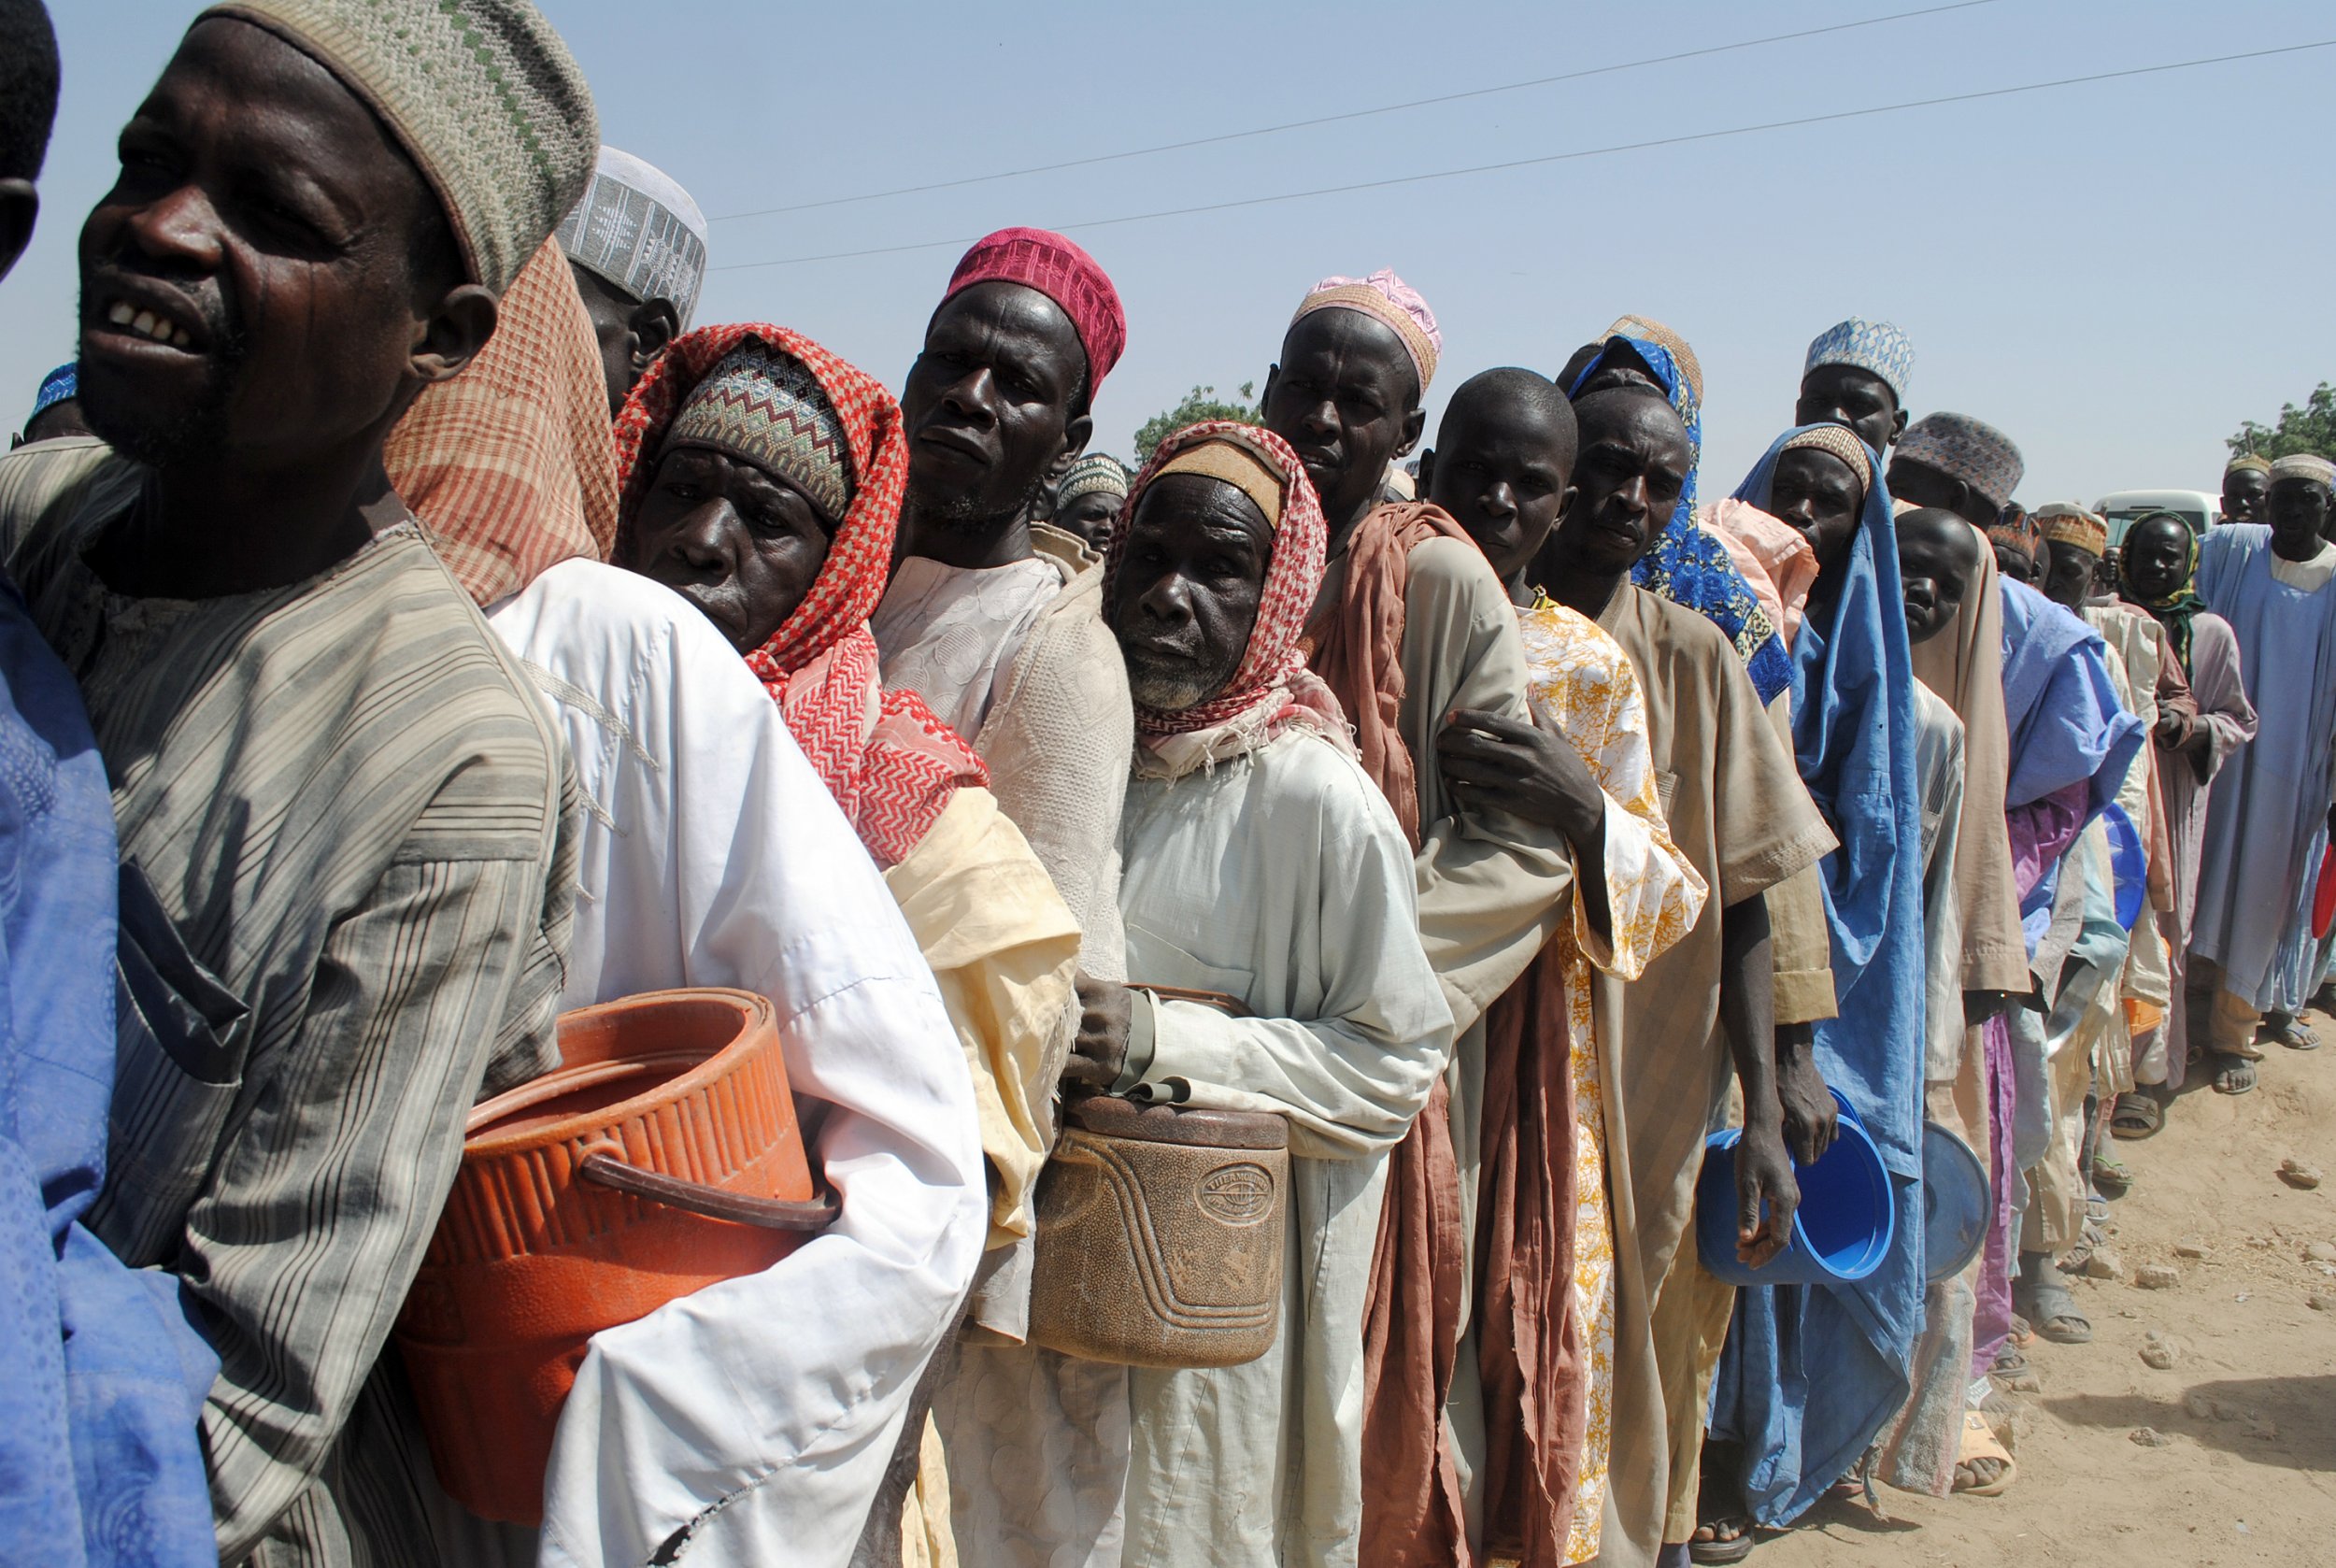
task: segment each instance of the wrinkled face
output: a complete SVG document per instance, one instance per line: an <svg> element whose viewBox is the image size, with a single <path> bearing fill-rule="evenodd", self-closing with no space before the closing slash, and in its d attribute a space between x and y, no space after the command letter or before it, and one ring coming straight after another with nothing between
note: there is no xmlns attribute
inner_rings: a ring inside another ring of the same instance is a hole
<svg viewBox="0 0 2336 1568"><path fill-rule="evenodd" d="M1253 630L1273 549L1273 532L1261 509L1236 486L1207 475L1169 474L1148 485L1130 522L1125 549L1110 586L1106 615L1126 660L1132 700L1141 706L1176 712L1204 703L1221 692L1238 670Z"/></svg>
<svg viewBox="0 0 2336 1568"><path fill-rule="evenodd" d="M1992 549L2001 577L2031 586L2036 584L2038 571L2037 561L2025 551L2001 542L1992 542Z"/></svg>
<svg viewBox="0 0 2336 1568"><path fill-rule="evenodd" d="M2313 479L2283 477L2271 486L2268 498L2268 516L2274 551L2288 560L2308 560L2322 547L2322 535L2330 517L2331 496L2329 488Z"/></svg>
<svg viewBox="0 0 2336 1568"><path fill-rule="evenodd" d="M1117 517L1124 498L1106 492L1088 492L1058 508L1052 520L1056 526L1073 534L1092 548L1100 550L1104 541L1104 535L1113 519Z"/></svg>
<svg viewBox="0 0 2336 1568"><path fill-rule="evenodd" d="M2047 539L2043 548L2043 579L2039 586L2046 597L2071 610L2080 609L2090 595L2099 558L2066 542Z"/></svg>
<svg viewBox="0 0 2336 1568"><path fill-rule="evenodd" d="M1817 366L1804 377L1795 412L1795 424L1832 423L1848 428L1878 454L1886 449L1904 426L1904 417L1887 382L1870 371L1849 365L1832 364Z"/></svg>
<svg viewBox="0 0 2336 1568"><path fill-rule="evenodd" d="M2140 520L2129 531L2122 544L2122 565L2132 592L2145 601L2161 601L2177 592L2187 577L2193 537L2186 524L2173 517L2158 517Z"/></svg>
<svg viewBox="0 0 2336 1568"><path fill-rule="evenodd" d="M1430 499L1461 524L1504 582L1512 580L1537 556L1574 497L1569 478L1574 457L1575 432L1547 412L1520 400L1486 396L1457 402L1446 413L1438 433Z"/></svg>
<svg viewBox="0 0 2336 1568"><path fill-rule="evenodd" d="M1551 564L1602 576L1629 570L1650 548L1673 516L1686 482L1691 457L1685 429L1666 401L1657 393L1639 389L1584 396L1576 405L1579 448L1572 477L1576 495L1548 542Z"/></svg>
<svg viewBox="0 0 2336 1568"><path fill-rule="evenodd" d="M1280 362L1268 371L1262 401L1263 424L1291 445L1317 487L1334 539L1375 503L1389 461L1411 449L1422 426L1417 377L1402 339L1391 327L1357 310L1334 307L1315 310L1295 322L1285 336Z"/></svg>
<svg viewBox="0 0 2336 1568"><path fill-rule="evenodd" d="M386 430L422 382L414 362L433 334L433 313L461 277L418 278L414 256L434 250L453 264L447 221L420 176L368 109L321 65L260 26L212 18L192 29L120 137L121 175L86 221L80 238L80 398L91 427L131 455L161 466L198 456L232 456L256 466L302 462Z"/></svg>
<svg viewBox="0 0 2336 1568"><path fill-rule="evenodd" d="M1897 521L1901 576L1910 643L1918 645L1940 634L1955 621L1980 572L1980 535L1952 513L1928 510L1907 514Z"/></svg>
<svg viewBox="0 0 2336 1568"><path fill-rule="evenodd" d="M928 327L922 349L909 373L900 399L911 452L909 491L920 515L976 533L1020 516L1086 444L1086 421L1072 415L1088 373L1084 349L1068 315L1047 295L1021 284L994 280L969 287L942 303Z"/></svg>
<svg viewBox="0 0 2336 1568"><path fill-rule="evenodd" d="M2266 506L2270 485L2269 475L2258 470L2246 469L2227 475L2223 484L2221 508L2226 520L2257 523L2267 522Z"/></svg>
<svg viewBox="0 0 2336 1568"><path fill-rule="evenodd" d="M664 454L631 520L623 564L677 591L708 617L742 655L763 647L802 602L825 562L836 525L788 479L743 459L708 448L682 445Z"/></svg>
<svg viewBox="0 0 2336 1568"><path fill-rule="evenodd" d="M1769 511L1800 532L1809 542L1822 570L1830 568L1843 558L1854 537L1864 503L1863 484L1856 472L1838 456L1823 450L1800 447L1782 453L1774 468Z"/></svg>

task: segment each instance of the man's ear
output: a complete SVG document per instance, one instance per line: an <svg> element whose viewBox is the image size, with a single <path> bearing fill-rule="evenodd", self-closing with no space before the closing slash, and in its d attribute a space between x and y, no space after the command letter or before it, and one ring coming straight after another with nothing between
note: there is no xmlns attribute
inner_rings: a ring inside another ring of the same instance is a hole
<svg viewBox="0 0 2336 1568"><path fill-rule="evenodd" d="M1886 446L1895 446L1906 430L1909 421L1908 412L1902 408L1895 414L1890 431L1886 442Z"/></svg>
<svg viewBox="0 0 2336 1568"><path fill-rule="evenodd" d="M1578 495L1578 488L1569 482L1561 493L1559 502L1553 530L1557 524L1561 524L1570 514L1571 508Z"/></svg>
<svg viewBox="0 0 2336 1568"><path fill-rule="evenodd" d="M494 295L480 284L463 284L447 294L424 324L410 363L413 375L426 385L447 380L460 374L484 348L496 328L500 311Z"/></svg>
<svg viewBox="0 0 2336 1568"><path fill-rule="evenodd" d="M1418 442L1424 433L1425 413L1423 408L1415 407L1406 415L1403 428L1403 435L1393 455L1399 458L1411 450Z"/></svg>
<svg viewBox="0 0 2336 1568"><path fill-rule="evenodd" d="M628 318L627 326L634 338L633 357L636 373L644 373L681 333L678 310L671 300L652 298L634 307Z"/></svg>
<svg viewBox="0 0 2336 1568"><path fill-rule="evenodd" d="M1091 415L1081 415L1067 421L1061 449L1048 465L1046 474L1049 492L1060 481L1070 466L1082 456L1091 437L1093 423Z"/></svg>
<svg viewBox="0 0 2336 1568"><path fill-rule="evenodd" d="M0 178L0 278L5 278L28 246L35 231L39 204L36 192L32 180L20 178Z"/></svg>
<svg viewBox="0 0 2336 1568"><path fill-rule="evenodd" d="M1263 381L1262 391L1257 404L1259 421L1262 426L1264 421L1264 412L1271 404L1278 377L1278 363L1270 364Z"/></svg>
<svg viewBox="0 0 2336 1568"><path fill-rule="evenodd" d="M1429 498L1432 488L1435 455L1433 449L1423 449L1418 458L1415 478L1415 497L1423 502Z"/></svg>

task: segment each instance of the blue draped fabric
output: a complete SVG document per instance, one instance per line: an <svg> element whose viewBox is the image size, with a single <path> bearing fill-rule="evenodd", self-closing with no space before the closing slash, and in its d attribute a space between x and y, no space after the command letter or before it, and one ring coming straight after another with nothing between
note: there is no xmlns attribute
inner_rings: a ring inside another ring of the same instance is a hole
<svg viewBox="0 0 2336 1568"><path fill-rule="evenodd" d="M1921 843L1913 681L1891 503L1879 481L1866 499L1829 620L1815 613L1803 621L1791 650L1794 748L1802 776L1842 843L1820 865L1840 1016L1815 1024L1816 1061L1828 1084L1842 1092L1879 1147L1891 1177L1896 1240L1880 1269L1854 1286L1741 1289L1713 1396L1712 1435L1745 1445L1744 1491L1753 1519L1775 1527L1798 1518L1854 1464L1909 1394L1914 1347L1922 1327L1924 1207L1919 1181L1926 1020ZM1790 433L1776 441L1735 494L1765 509L1777 459Z"/></svg>
<svg viewBox="0 0 2336 1568"><path fill-rule="evenodd" d="M2197 588L2210 607L2231 624L2241 648L2243 681L2258 715L2258 736L2230 758L2215 779L2201 855L2200 889L2190 950L2221 966L2223 986L2259 1009L2294 1010L2314 984L2309 913L2314 878L2325 847L2328 807L2336 791L2330 777L2330 734L2336 727L2336 582L2308 593L2273 578L2269 528L2258 524L2227 524L2210 531L2201 542Z"/></svg>
<svg viewBox="0 0 2336 1568"><path fill-rule="evenodd" d="M2086 825L2110 805L2148 734L2140 717L2122 706L2116 692L2104 641L2089 623L2027 585L2005 577L2001 583L2003 638L2002 676L2009 741L2008 810L2024 806L2083 780L2089 783ZM2030 953L2050 922L2058 884L2059 863L2053 864L2020 904Z"/></svg>
<svg viewBox="0 0 2336 1568"><path fill-rule="evenodd" d="M1650 339L1617 334L1566 391L1572 396L1620 349L1636 359L1661 386L1687 430L1691 452L1688 473L1672 520L1632 573L1635 584L1706 617L1721 629L1738 651L1765 706L1792 683L1793 672L1783 641L1721 542L1695 525L1693 516L1702 448L1700 405L1695 389L1666 347Z"/></svg>
<svg viewBox="0 0 2336 1568"><path fill-rule="evenodd" d="M206 1568L218 1560L197 1423L219 1362L183 1314L174 1277L126 1268L78 1222L102 1186L115 1045L116 855L110 788L71 676L40 638L12 587L0 586L0 1266L9 1286L0 1304L0 1561L77 1568Z"/></svg>

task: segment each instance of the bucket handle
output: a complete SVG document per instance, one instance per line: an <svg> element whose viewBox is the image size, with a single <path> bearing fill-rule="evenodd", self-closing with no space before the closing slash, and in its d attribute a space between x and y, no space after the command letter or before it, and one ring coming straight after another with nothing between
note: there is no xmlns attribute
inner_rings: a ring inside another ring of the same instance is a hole
<svg viewBox="0 0 2336 1568"><path fill-rule="evenodd" d="M581 1178L626 1194L668 1205L708 1219L780 1230L812 1232L825 1229L840 1214L840 1199L822 1183L815 1198L805 1201L772 1199L734 1192L630 1165L604 1151L587 1155L577 1169Z"/></svg>

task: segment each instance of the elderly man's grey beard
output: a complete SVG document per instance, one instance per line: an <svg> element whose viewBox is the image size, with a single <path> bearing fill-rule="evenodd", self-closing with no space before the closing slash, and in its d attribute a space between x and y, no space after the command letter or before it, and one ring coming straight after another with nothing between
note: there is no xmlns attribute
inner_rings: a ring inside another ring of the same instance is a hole
<svg viewBox="0 0 2336 1568"><path fill-rule="evenodd" d="M1222 690L1226 677L1211 677L1211 673L1185 661L1159 661L1129 651L1126 658L1132 700L1136 706L1161 712L1180 712L1208 701Z"/></svg>

